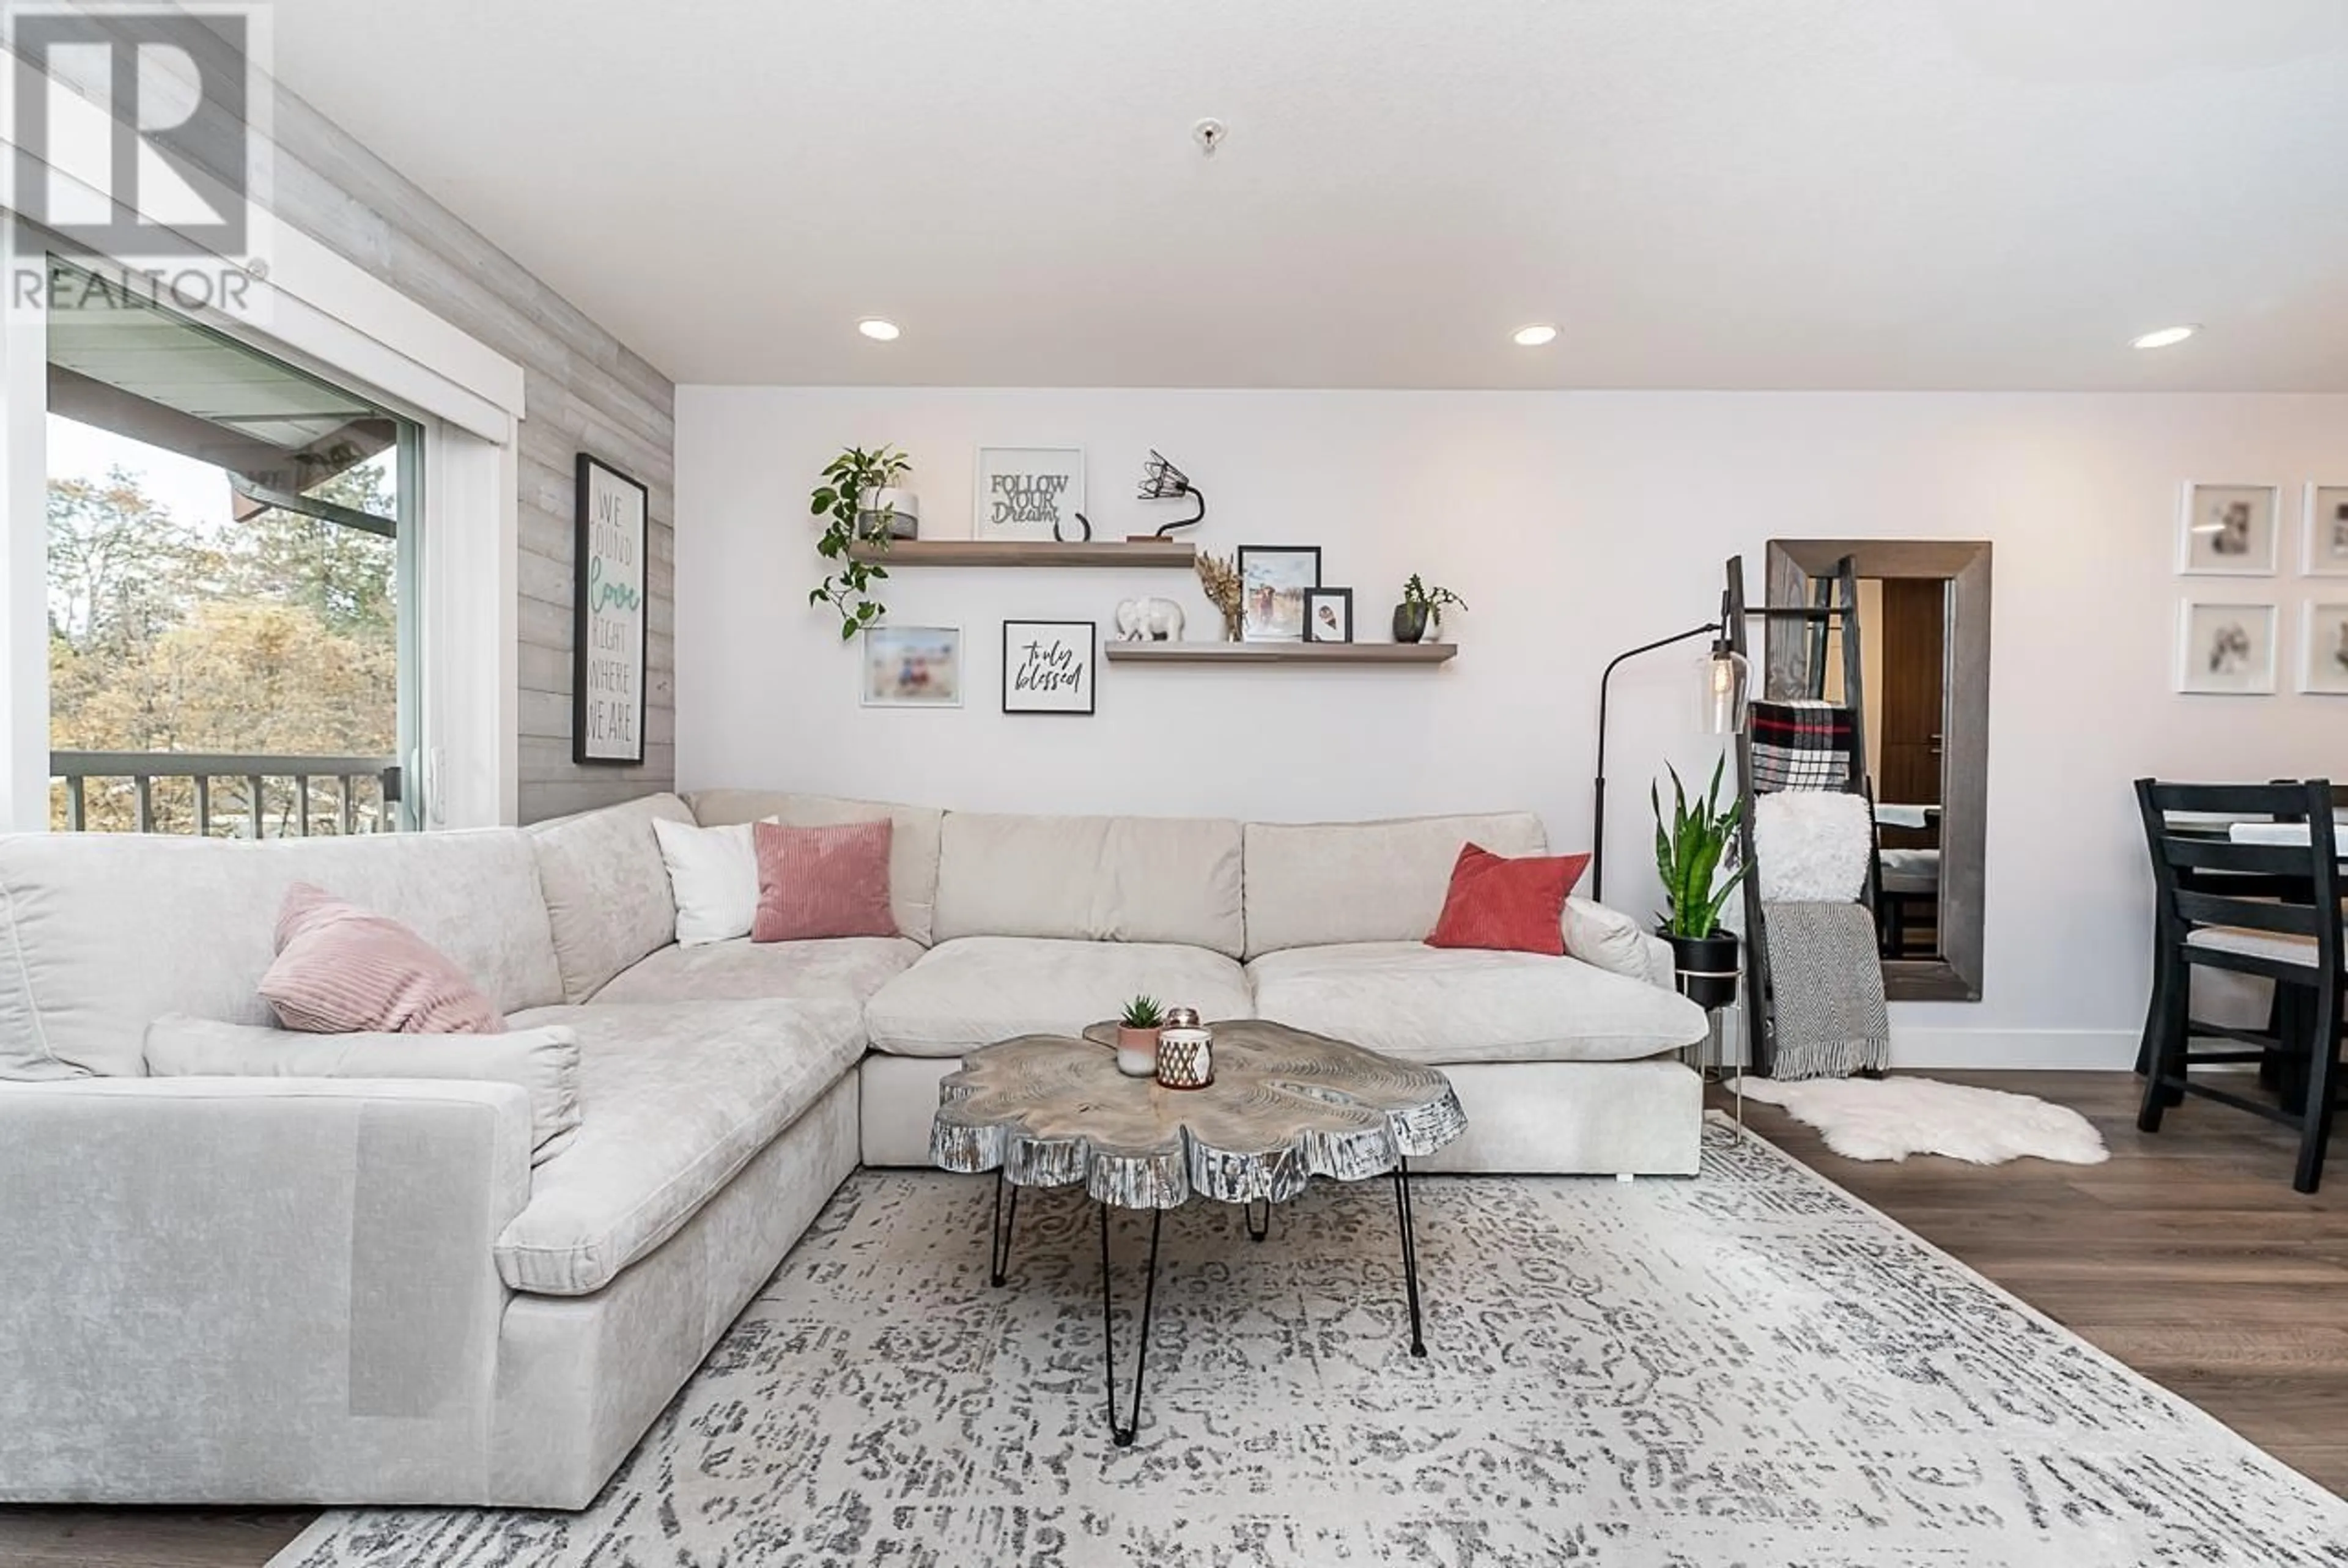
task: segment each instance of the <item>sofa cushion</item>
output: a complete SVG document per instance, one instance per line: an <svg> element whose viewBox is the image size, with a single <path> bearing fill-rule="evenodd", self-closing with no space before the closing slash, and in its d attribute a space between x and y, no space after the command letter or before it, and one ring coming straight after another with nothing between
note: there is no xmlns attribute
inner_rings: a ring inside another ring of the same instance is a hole
<svg viewBox="0 0 2348 1568"><path fill-rule="evenodd" d="M323 1035L169 1015L150 1022L145 1039L146 1064L150 1076L330 1078L512 1082L530 1095L533 1166L553 1157L569 1146L581 1122L576 1040L571 1030L555 1026L502 1033L458 1035L365 1032Z"/></svg>
<svg viewBox="0 0 2348 1568"><path fill-rule="evenodd" d="M675 938L676 913L665 862L652 824L656 819L692 823L693 814L679 796L663 794L535 825L529 830L562 979L565 1001L583 1002L623 969Z"/></svg>
<svg viewBox="0 0 2348 1568"><path fill-rule="evenodd" d="M942 835L935 935L942 941L965 937L1001 936L1106 941L1178 943L1239 957L1244 948L1240 824L1218 819L987 815L954 812L946 815Z"/></svg>
<svg viewBox="0 0 2348 1568"><path fill-rule="evenodd" d="M121 834L0 835L0 1079L140 1074L146 1024L170 1011L263 1026L275 1021L256 986L274 958L274 922L288 886L304 881L401 922L450 959L505 1013L559 1001L564 993L528 836L517 829L483 830L258 842Z"/></svg>
<svg viewBox="0 0 2348 1568"><path fill-rule="evenodd" d="M722 943L663 948L616 977L593 999L598 1002L669 1002L693 1000L822 999L863 1002L922 955L922 947L904 938L857 938L756 944L746 937Z"/></svg>
<svg viewBox="0 0 2348 1568"><path fill-rule="evenodd" d="M1421 941L1430 934L1443 907L1452 872L1463 846L1470 841L1504 856L1541 856L1548 846L1539 816L1519 813L1333 824L1247 824L1244 830L1246 952L1249 957L1289 948L1377 941Z"/></svg>
<svg viewBox="0 0 2348 1568"><path fill-rule="evenodd" d="M591 1294L675 1233L746 1164L853 1068L862 1050L862 1032L854 1003L758 1001L541 1008L512 1019L514 1027L567 1026L578 1037L583 1122L570 1148L535 1170L530 1204L507 1226L493 1249L500 1276L514 1289L557 1296Z"/></svg>
<svg viewBox="0 0 2348 1568"><path fill-rule="evenodd" d="M1033 938L969 937L943 942L887 984L866 1004L866 1024L874 1050L906 1056L956 1057L996 1040L1035 1031L1074 1035L1087 1025L1114 1018L1128 999L1145 991L1168 1004L1193 1007L1207 1020L1254 1017L1245 977L1233 959L1202 948L1171 944L1086 942Z"/></svg>
<svg viewBox="0 0 2348 1568"><path fill-rule="evenodd" d="M933 911L938 887L941 826L945 813L938 809L810 794L735 789L716 789L695 793L687 797L696 819L704 825L733 825L771 819L788 825L819 826L881 820L892 822L891 854L891 901L899 933L926 947L932 939Z"/></svg>
<svg viewBox="0 0 2348 1568"><path fill-rule="evenodd" d="M761 822L751 826L758 888L750 938L758 943L899 935L890 897L891 822L882 821L807 827Z"/></svg>
<svg viewBox="0 0 2348 1568"><path fill-rule="evenodd" d="M1575 958L1491 950L1433 948L1413 941L1288 948L1248 964L1259 1016L1420 1063L1621 1061L1650 1057L1703 1040L1708 1027L1704 1010L1674 992L1604 971Z"/></svg>

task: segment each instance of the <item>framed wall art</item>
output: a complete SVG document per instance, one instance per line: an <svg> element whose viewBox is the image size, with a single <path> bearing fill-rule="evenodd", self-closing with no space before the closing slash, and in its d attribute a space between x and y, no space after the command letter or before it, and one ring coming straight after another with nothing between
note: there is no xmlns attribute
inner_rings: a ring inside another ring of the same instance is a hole
<svg viewBox="0 0 2348 1568"><path fill-rule="evenodd" d="M2310 483L2305 489L2302 573L2313 577L2348 577L2348 485L2333 486Z"/></svg>
<svg viewBox="0 0 2348 1568"><path fill-rule="evenodd" d="M1006 713L1050 713L1092 715L1096 711L1096 679L1097 665L1097 625L1092 621L1005 620L1003 625L1002 711Z"/></svg>
<svg viewBox="0 0 2348 1568"><path fill-rule="evenodd" d="M648 492L643 484L582 451L575 464L572 760L581 765L641 765L644 759L645 669Z"/></svg>
<svg viewBox="0 0 2348 1568"><path fill-rule="evenodd" d="M1236 552L1241 598L1241 639L1250 641L1303 641L1305 637L1305 595L1320 586L1320 549L1316 547L1279 547L1241 546Z"/></svg>
<svg viewBox="0 0 2348 1568"><path fill-rule="evenodd" d="M983 446L978 449L973 497L973 538L985 540L1015 541L1078 541L1089 536L1089 527L1078 518L1086 507L1085 461L1081 448Z"/></svg>
<svg viewBox="0 0 2348 1568"><path fill-rule="evenodd" d="M2278 607L2271 603L2234 603L2186 600L2180 607L2176 691L2186 693L2235 695L2270 694L2276 690Z"/></svg>
<svg viewBox="0 0 2348 1568"><path fill-rule="evenodd" d="M2304 606L2298 687L2302 693L2348 697L2348 602L2311 602Z"/></svg>
<svg viewBox="0 0 2348 1568"><path fill-rule="evenodd" d="M958 627L872 626L862 634L864 656L860 678L862 706L878 708L957 708L963 705L962 632Z"/></svg>
<svg viewBox="0 0 2348 1568"><path fill-rule="evenodd" d="M2280 486L2187 483L2181 488L2178 572L2196 576L2270 576L2275 573L2281 510Z"/></svg>
<svg viewBox="0 0 2348 1568"><path fill-rule="evenodd" d="M1305 620L1304 641L1321 643L1349 643L1354 641L1354 596L1351 588L1315 588L1306 591L1304 607Z"/></svg>

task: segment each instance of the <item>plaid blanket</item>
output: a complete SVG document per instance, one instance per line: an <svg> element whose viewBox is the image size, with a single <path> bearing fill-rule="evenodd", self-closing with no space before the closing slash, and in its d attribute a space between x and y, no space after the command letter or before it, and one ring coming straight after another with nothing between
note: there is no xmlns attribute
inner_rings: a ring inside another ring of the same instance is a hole
<svg viewBox="0 0 2348 1568"><path fill-rule="evenodd" d="M1853 762L1855 727L1851 712L1846 707L1816 699L1787 701L1756 701L1750 704L1754 788L1758 794L1787 790L1840 791L1849 789L1855 772Z"/></svg>

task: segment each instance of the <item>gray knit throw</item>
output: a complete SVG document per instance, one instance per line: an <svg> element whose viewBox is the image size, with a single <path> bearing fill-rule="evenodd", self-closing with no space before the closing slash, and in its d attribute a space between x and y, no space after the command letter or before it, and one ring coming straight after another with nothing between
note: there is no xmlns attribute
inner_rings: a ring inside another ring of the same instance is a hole
<svg viewBox="0 0 2348 1568"><path fill-rule="evenodd" d="M1889 1022L1875 926L1865 906L1848 902L1786 902L1765 906L1776 1019L1774 1077L1782 1081L1841 1076L1889 1068Z"/></svg>

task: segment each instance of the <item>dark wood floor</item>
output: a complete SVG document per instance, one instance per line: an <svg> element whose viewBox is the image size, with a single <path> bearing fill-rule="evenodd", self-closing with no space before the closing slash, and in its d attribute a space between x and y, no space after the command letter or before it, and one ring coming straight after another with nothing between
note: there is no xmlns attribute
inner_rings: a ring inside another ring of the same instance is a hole
<svg viewBox="0 0 2348 1568"><path fill-rule="evenodd" d="M1897 1165L1856 1163L1828 1153L1811 1132L1769 1106L1747 1105L1751 1127L2117 1358L2186 1397L2325 1486L2348 1494L2348 1151L2326 1194L2304 1198L2290 1191L2291 1139L2279 1129L2219 1107L2195 1104L2173 1113L2167 1132L2150 1139L2135 1132L2136 1080L2126 1074L1979 1073L1935 1076L2036 1093L2077 1107L2099 1126L2115 1157L2106 1165L2076 1168L2028 1161L1986 1170L1933 1158ZM257 1568L308 1522L308 1512L0 1508L0 1568Z"/></svg>

